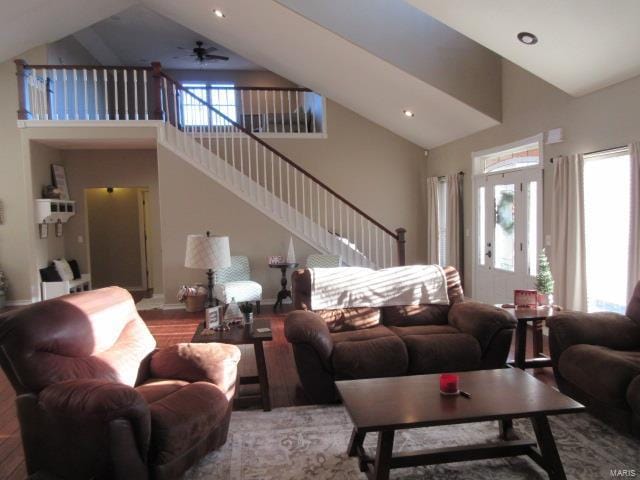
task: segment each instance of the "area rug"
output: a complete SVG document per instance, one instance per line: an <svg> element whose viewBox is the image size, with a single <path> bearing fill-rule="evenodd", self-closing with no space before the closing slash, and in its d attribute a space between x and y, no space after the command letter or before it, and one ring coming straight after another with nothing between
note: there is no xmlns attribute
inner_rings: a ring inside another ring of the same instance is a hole
<svg viewBox="0 0 640 480"><path fill-rule="evenodd" d="M141 299L137 304L136 302L136 307L137 311L144 311L158 309L162 308L164 304L164 295L154 296L150 298L145 298Z"/></svg>
<svg viewBox="0 0 640 480"><path fill-rule="evenodd" d="M351 431L351 421L342 406L307 406L276 409L270 412L254 411L233 412L228 441L219 451L211 453L185 475L186 479L244 480L359 479L366 478L358 469L357 460L345 455ZM611 470L640 470L640 442L620 434L586 413L550 417L550 422L568 478L577 480L611 478ZM391 479L480 479L503 480L523 479L539 480L548 478L542 469L525 457L489 460L392 470ZM484 442L497 439L497 422L482 422L470 424L397 431L393 450L405 451ZM517 420L514 427L522 437L534 438L529 421ZM374 452L376 435L372 434L365 439L365 448L370 452Z"/></svg>

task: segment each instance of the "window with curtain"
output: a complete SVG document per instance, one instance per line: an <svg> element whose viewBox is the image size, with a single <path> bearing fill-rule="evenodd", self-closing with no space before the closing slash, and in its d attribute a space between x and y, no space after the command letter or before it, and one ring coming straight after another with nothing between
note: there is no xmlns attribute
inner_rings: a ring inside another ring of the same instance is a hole
<svg viewBox="0 0 640 480"><path fill-rule="evenodd" d="M627 301L627 291L629 255L630 214L631 202L631 165L628 147L584 156L584 196L587 290L588 311L610 311L624 313Z"/></svg>
<svg viewBox="0 0 640 480"><path fill-rule="evenodd" d="M448 259L447 250L447 185L445 177L438 179L438 187L437 191L438 197L438 262L442 267L447 266Z"/></svg>
<svg viewBox="0 0 640 480"><path fill-rule="evenodd" d="M193 95L207 102L231 120L236 122L236 93L233 84L193 83L185 84L185 88L189 90ZM215 126L228 125L228 121L212 112L195 98L190 95L182 95L183 118L185 126L198 126L210 124Z"/></svg>

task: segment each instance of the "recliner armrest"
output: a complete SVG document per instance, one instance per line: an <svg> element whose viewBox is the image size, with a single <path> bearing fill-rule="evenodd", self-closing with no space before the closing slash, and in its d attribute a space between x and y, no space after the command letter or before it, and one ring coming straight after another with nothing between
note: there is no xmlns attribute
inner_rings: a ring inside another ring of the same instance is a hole
<svg viewBox="0 0 640 480"><path fill-rule="evenodd" d="M180 343L159 350L152 354L150 364L150 376L157 378L181 380L191 382L206 381L217 385L225 394L234 390L237 379L237 365L241 356L238 346L219 343Z"/></svg>
<svg viewBox="0 0 640 480"><path fill-rule="evenodd" d="M562 352L572 345L583 344L597 345L619 350L631 350L640 348L640 324L626 316L610 312L587 313L566 311L548 318L546 322L549 329L550 348L552 359L557 360Z"/></svg>
<svg viewBox="0 0 640 480"><path fill-rule="evenodd" d="M333 341L328 328L324 320L317 314L313 312L304 310L297 310L290 313L285 320L285 335L288 341L293 344L308 344L315 350L326 368L330 369L330 359L333 349Z"/></svg>
<svg viewBox="0 0 640 480"><path fill-rule="evenodd" d="M509 313L500 308L490 305L477 302L467 301L452 304L448 314L448 320L449 324L461 331L470 335L476 338L480 344L482 351L484 352L497 332L502 330L515 328L517 322Z"/></svg>

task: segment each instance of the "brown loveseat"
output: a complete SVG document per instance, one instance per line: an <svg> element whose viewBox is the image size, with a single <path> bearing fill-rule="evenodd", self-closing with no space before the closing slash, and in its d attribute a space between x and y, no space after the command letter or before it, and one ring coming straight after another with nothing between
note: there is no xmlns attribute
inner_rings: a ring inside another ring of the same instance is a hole
<svg viewBox="0 0 640 480"><path fill-rule="evenodd" d="M226 440L237 376L236 367L241 354L236 346L217 344L181 344L158 350L154 339L137 312L133 300L127 291L117 286L48 300L20 310L0 321L0 363L17 394L16 402L28 473L50 478L79 479L113 479L178 478L193 463Z"/></svg>
<svg viewBox="0 0 640 480"><path fill-rule="evenodd" d="M640 437L640 283L638 283L624 315L603 312L595 313L563 312L548 319L550 351L555 375L558 386L562 392L585 404L591 413L613 424L624 431L631 432Z"/></svg>
<svg viewBox="0 0 640 480"><path fill-rule="evenodd" d="M309 270L297 270L291 275L295 311L288 315L285 322L285 336L293 346L297 369L305 392L312 402L327 403L337 401L334 380L499 368L504 366L508 355L515 323L511 316L502 310L489 305L465 301L459 275L453 267L445 269L450 305L418 305L414 306L310 311L311 279Z"/></svg>

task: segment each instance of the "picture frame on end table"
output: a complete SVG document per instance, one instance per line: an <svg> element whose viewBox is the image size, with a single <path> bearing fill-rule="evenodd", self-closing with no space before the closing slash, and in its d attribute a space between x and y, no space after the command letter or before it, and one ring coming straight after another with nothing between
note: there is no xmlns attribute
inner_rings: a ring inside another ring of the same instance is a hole
<svg viewBox="0 0 640 480"><path fill-rule="evenodd" d="M222 306L215 306L206 309L205 314L205 322L204 327L208 330L212 330L219 327L221 325L222 313Z"/></svg>

